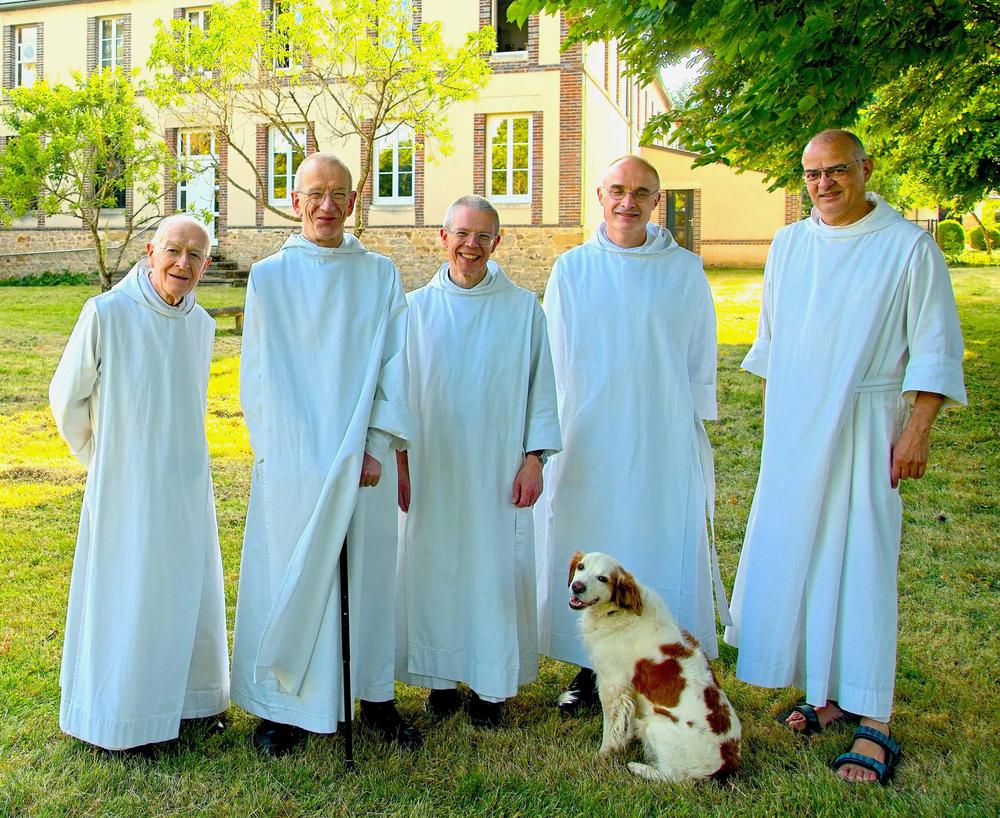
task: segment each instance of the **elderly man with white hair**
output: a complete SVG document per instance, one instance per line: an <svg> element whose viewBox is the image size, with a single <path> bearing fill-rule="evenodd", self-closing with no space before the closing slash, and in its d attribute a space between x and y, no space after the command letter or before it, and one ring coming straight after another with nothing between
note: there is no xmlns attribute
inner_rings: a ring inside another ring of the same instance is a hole
<svg viewBox="0 0 1000 818"><path fill-rule="evenodd" d="M210 262L210 238L202 223L182 214L164 219L147 247L149 258L138 263L114 289L86 301L49 388L53 416L72 453L88 470L71 581L61 676L60 729L108 751L135 748L176 738L181 720L217 716L229 707L229 683L223 579L205 426L206 398L215 322L196 304L193 290Z"/></svg>
<svg viewBox="0 0 1000 818"><path fill-rule="evenodd" d="M345 538L349 562L353 690L361 697L361 721L384 738L412 750L422 745L418 730L400 717L394 705L393 588L396 558L395 465L391 450L406 447L412 425L406 394L406 304L398 271L389 258L370 252L344 228L356 198L348 168L331 153L307 156L298 169L291 201L302 222L302 233L290 236L278 252L252 265L247 294L239 392L255 458L242 558L233 650L233 699L263 720L254 733L253 745L267 756L288 753L308 732L333 734L346 717L342 696L340 580L337 568Z"/></svg>

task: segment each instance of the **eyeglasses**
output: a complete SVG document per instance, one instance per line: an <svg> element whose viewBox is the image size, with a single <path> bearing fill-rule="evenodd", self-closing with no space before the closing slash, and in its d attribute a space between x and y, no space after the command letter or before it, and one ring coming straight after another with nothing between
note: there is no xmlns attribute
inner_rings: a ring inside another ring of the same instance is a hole
<svg viewBox="0 0 1000 818"><path fill-rule="evenodd" d="M180 256L183 250L172 245L159 245L156 247L164 252L168 258L175 259ZM204 259L204 255L196 251L186 250L188 259L195 264L201 263Z"/></svg>
<svg viewBox="0 0 1000 818"><path fill-rule="evenodd" d="M630 193L634 202L641 203L646 201L653 195L653 191L644 188L640 188L633 190L628 190L621 186L615 185L603 188L608 195L615 201L621 201Z"/></svg>
<svg viewBox="0 0 1000 818"><path fill-rule="evenodd" d="M342 205L346 203L350 195L348 191L342 190L335 190L333 191L296 191L299 195L307 200L310 204L317 205L323 203L326 199L328 195L335 205Z"/></svg>
<svg viewBox="0 0 1000 818"><path fill-rule="evenodd" d="M447 232L456 238L459 243L463 244L467 242L470 236L474 236L475 242L482 246L487 246L492 243L496 236L495 234L483 232L479 233L473 233L463 230L448 230Z"/></svg>
<svg viewBox="0 0 1000 818"><path fill-rule="evenodd" d="M854 165L864 160L858 159L846 164L840 164L824 168L814 169L804 169L802 175L803 179L807 182L818 182L825 173L829 179L840 181L846 177L850 168Z"/></svg>

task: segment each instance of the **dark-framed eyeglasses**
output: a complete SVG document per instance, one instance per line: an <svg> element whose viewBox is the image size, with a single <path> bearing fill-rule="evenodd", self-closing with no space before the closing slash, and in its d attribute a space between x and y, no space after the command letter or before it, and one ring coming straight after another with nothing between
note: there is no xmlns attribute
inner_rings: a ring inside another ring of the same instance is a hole
<svg viewBox="0 0 1000 818"><path fill-rule="evenodd" d="M861 159L857 159L849 163L842 164L816 169L804 169L802 173L803 179L807 182L816 182L820 180L824 174L830 179L838 181L846 178L852 166L862 161Z"/></svg>

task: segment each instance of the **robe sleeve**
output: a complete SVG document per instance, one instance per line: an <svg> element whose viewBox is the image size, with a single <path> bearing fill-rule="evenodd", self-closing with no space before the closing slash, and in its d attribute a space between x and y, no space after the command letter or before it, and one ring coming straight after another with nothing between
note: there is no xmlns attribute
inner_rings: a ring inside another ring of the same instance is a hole
<svg viewBox="0 0 1000 818"><path fill-rule="evenodd" d="M93 454L94 434L91 416L92 401L100 376L100 331L99 318L94 300L90 299L85 303L50 384L49 397L54 420L61 435L68 443L72 456L85 466L89 466Z"/></svg>
<svg viewBox="0 0 1000 818"><path fill-rule="evenodd" d="M532 451L542 451L549 455L559 452L562 448L557 409L555 383L545 317L540 305L534 300L531 326L530 367L523 448L525 452Z"/></svg>
<svg viewBox="0 0 1000 818"><path fill-rule="evenodd" d="M263 392L262 382L261 337L262 331L255 308L257 293L253 269L251 267L244 308L244 331L242 337L239 384L239 397L252 448L257 459L263 456L263 426L261 409Z"/></svg>
<svg viewBox="0 0 1000 818"><path fill-rule="evenodd" d="M394 280L390 301L382 358L371 411L366 439L366 451L381 462L390 449L406 450L413 436L415 424L408 406L408 367L405 346L407 330L407 305L399 275L394 269ZM381 459L376 452L382 453Z"/></svg>
<svg viewBox="0 0 1000 818"><path fill-rule="evenodd" d="M775 251L772 244L772 249L768 256L764 274L761 298L761 307L758 320L757 335L750 349L741 364L741 368L762 378L767 378L767 372L771 334L771 328L772 258Z"/></svg>
<svg viewBox="0 0 1000 818"><path fill-rule="evenodd" d="M902 389L903 397L912 402L919 391L938 393L945 397L942 408L965 405L967 398L962 369L963 341L950 276L943 254L929 238L921 237L911 258L911 277L907 305L906 326L909 360L906 366Z"/></svg>
<svg viewBox="0 0 1000 818"><path fill-rule="evenodd" d="M716 392L717 362L717 344L716 315L710 287L704 272L700 271L701 280L697 286L694 326L688 349L688 364L689 380L696 414L700 420L716 420L718 416Z"/></svg>

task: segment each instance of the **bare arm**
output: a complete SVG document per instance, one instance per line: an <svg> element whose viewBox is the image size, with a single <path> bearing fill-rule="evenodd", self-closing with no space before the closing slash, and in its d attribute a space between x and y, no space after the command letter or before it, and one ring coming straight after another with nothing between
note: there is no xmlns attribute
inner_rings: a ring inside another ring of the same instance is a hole
<svg viewBox="0 0 1000 818"><path fill-rule="evenodd" d="M940 394L929 392L918 392L913 404L909 419L891 451L891 463L890 478L892 487L896 488L901 479L919 479L925 474L929 453L929 439L932 426L945 398Z"/></svg>

